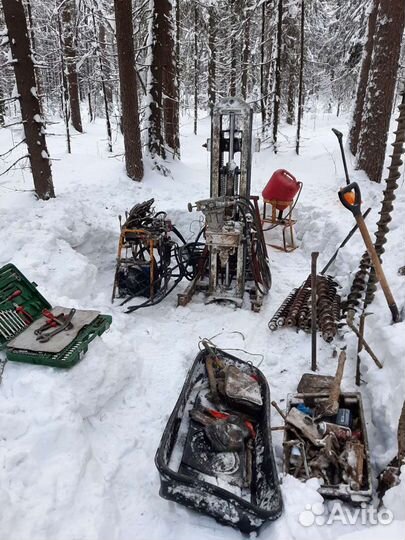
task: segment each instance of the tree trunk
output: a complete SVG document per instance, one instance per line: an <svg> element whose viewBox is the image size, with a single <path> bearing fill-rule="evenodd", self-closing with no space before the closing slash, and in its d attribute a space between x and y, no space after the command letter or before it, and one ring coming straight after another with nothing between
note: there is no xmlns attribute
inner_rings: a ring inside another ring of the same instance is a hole
<svg viewBox="0 0 405 540"><path fill-rule="evenodd" d="M261 101L260 102L262 125L262 134L264 135L266 123L267 109L266 83L265 70L265 42L267 38L265 28L266 30L266 17L267 13L266 6L266 2L262 2L261 26L260 49L260 97Z"/></svg>
<svg viewBox="0 0 405 540"><path fill-rule="evenodd" d="M10 46L20 103L26 143L28 148L30 163L34 181L35 190L38 198L46 200L55 196L54 191L49 157L44 134L44 127L41 115L40 105L37 96L37 89L34 68L30 48L27 25L23 5L19 0L2 0L5 22L7 27Z"/></svg>
<svg viewBox="0 0 405 540"><path fill-rule="evenodd" d="M4 120L5 112L5 105L3 99L3 93L2 82L0 79L0 127L3 127L5 123L5 118Z"/></svg>
<svg viewBox="0 0 405 540"><path fill-rule="evenodd" d="M65 60L63 50L63 45L62 26L59 14L58 12L57 16L59 37L60 51L60 62L61 70L60 74L61 78L61 98L62 110L64 118L66 135L67 151L70 155L71 151L71 144L69 123L70 119L69 95L68 84L65 67Z"/></svg>
<svg viewBox="0 0 405 540"><path fill-rule="evenodd" d="M251 51L250 46L250 33L251 15L250 11L245 10L244 23L244 38L242 58L242 69L241 90L242 96L244 100L246 100L248 92L249 71ZM249 3L247 1L245 7L249 7Z"/></svg>
<svg viewBox="0 0 405 540"><path fill-rule="evenodd" d="M280 106L281 94L281 63L282 41L282 29L283 7L283 0L278 0L278 13L277 36L277 52L275 74L275 89L274 94L273 117L273 140L274 150L277 154L277 140L279 121Z"/></svg>
<svg viewBox="0 0 405 540"><path fill-rule="evenodd" d="M299 154L301 131L301 127L303 112L303 99L304 71L304 57L305 51L304 47L305 43L305 0L301 0L300 42L300 58L299 79L298 102L297 134L296 137L296 154Z"/></svg>
<svg viewBox="0 0 405 540"><path fill-rule="evenodd" d="M133 37L132 8L132 0L114 0L118 62L120 85L120 92L122 111L123 133L124 140L126 171L128 176L132 179L138 181L142 180L144 173L141 144L138 107L137 78L136 79Z"/></svg>
<svg viewBox="0 0 405 540"><path fill-rule="evenodd" d="M61 11L63 28L63 36L64 54L66 61L67 78L68 82L71 117L71 121L74 128L81 133L83 132L80 110L80 104L78 80L76 64L75 22L76 17L75 0L64 0Z"/></svg>
<svg viewBox="0 0 405 540"><path fill-rule="evenodd" d="M162 9L162 4L160 0L152 0L152 4L153 8L152 12L151 35L152 40L151 49L151 54L152 58L150 67L149 78L149 105L148 128L148 148L152 158L160 157L165 160L166 156L162 126L162 117L161 115L163 99L162 93L163 89L163 65L165 61L165 53L159 34L162 25L166 24L163 18Z"/></svg>
<svg viewBox="0 0 405 540"><path fill-rule="evenodd" d="M101 24L98 32L97 29L96 22L93 8L91 8L91 12L94 34L100 45L97 49L97 54L99 65L102 91L103 95L106 124L108 147L109 152L112 152L112 134L109 110L109 106L112 102L112 94L111 85L107 84L105 80L105 66L109 65L103 62L103 46L106 47L105 38L105 28L103 24ZM89 99L89 104L91 107L91 103ZM104 43L104 45L100 44ZM105 55L105 48L104 53Z"/></svg>
<svg viewBox="0 0 405 540"><path fill-rule="evenodd" d="M352 123L349 135L349 141L350 149L353 155L357 154L360 133L363 113L363 110L372 55L374 35L375 31L379 0L373 0L372 10L371 11L368 18L368 29L367 38L363 54L363 58L358 81L357 91Z"/></svg>
<svg viewBox="0 0 405 540"><path fill-rule="evenodd" d="M229 90L230 96L236 96L236 82L237 60L237 49L236 28L236 24L240 13L236 13L239 4L240 3L234 0L231 0L229 5L232 15L232 20L233 22L231 30L230 41L231 64L230 75L230 81Z"/></svg>
<svg viewBox="0 0 405 540"><path fill-rule="evenodd" d="M163 72L163 107L164 123L165 141L167 146L175 157L180 158L179 125L179 96L177 79L175 39L173 6L171 0L160 0L161 6L162 20L163 24L159 24L159 36L155 36L162 41L162 47L165 51L164 62L162 66Z"/></svg>
<svg viewBox="0 0 405 540"><path fill-rule="evenodd" d="M381 0L378 11L369 79L366 96L358 150L358 166L365 171L370 180L377 182L381 181L385 157L387 137L393 103L401 44L405 23L405 4L403 0Z"/></svg>
<svg viewBox="0 0 405 540"><path fill-rule="evenodd" d="M108 43L106 37L106 32L105 25L100 21L99 28L99 34L98 38L100 49L101 56L99 61L102 72L102 79L105 90L105 97L109 105L111 105L113 100L112 93L112 87L110 82L111 74L111 68L110 63L108 57Z"/></svg>
<svg viewBox="0 0 405 540"><path fill-rule="evenodd" d="M288 70L287 93L287 114L286 119L287 123L291 125L294 124L295 118L295 112L296 92L298 75L297 71L298 65L298 59L297 48L299 36L298 19L289 14L289 15L286 21L285 42L285 58Z"/></svg>
<svg viewBox="0 0 405 540"><path fill-rule="evenodd" d="M33 20L32 16L32 12L30 0L26 0L26 6L28 18L29 28L29 33L34 64L34 70L37 83L37 87L38 97L40 104L41 110L44 109L41 96L42 95L41 72L35 65L36 42L35 35Z"/></svg>
<svg viewBox="0 0 405 540"><path fill-rule="evenodd" d="M208 104L210 108L215 104L216 98L216 46L217 24L215 8L213 5L210 5L208 9L209 10L208 33L208 47L209 51L208 64Z"/></svg>
<svg viewBox="0 0 405 540"><path fill-rule="evenodd" d="M198 69L199 71L198 52L198 10L196 2L194 2L194 134L197 135L198 119L198 88L199 76Z"/></svg>

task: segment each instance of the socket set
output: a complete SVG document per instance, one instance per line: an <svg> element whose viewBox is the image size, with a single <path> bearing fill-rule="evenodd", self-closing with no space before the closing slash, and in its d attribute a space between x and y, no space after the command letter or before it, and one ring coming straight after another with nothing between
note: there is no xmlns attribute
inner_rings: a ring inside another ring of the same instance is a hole
<svg viewBox="0 0 405 540"><path fill-rule="evenodd" d="M0 350L5 349L7 360L58 367L71 367L77 363L88 349L88 345L95 337L100 335L108 329L112 321L111 316L99 314L92 322L83 326L69 344L57 353L46 351L44 347L39 351L29 343L23 348L12 345L21 338L15 339L22 334L34 322L44 317L44 313L51 311L53 306L38 292L36 283L29 281L12 263L0 268Z"/></svg>

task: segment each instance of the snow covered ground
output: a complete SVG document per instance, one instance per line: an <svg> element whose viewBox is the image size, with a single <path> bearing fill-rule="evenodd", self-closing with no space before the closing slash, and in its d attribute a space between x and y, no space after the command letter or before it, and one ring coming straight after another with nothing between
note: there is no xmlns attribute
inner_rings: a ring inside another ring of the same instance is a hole
<svg viewBox="0 0 405 540"><path fill-rule="evenodd" d="M199 295L186 307L177 308L175 292L159 305L128 315L110 300L119 229L117 216L141 201L154 197L157 209L165 211L187 239L193 239L200 227L200 215L187 213L187 203L209 195L209 155L202 146L209 133L209 118L201 118L198 137L192 134L192 119L182 117L182 162L171 164L172 178L159 176L147 162L145 180L139 185L126 178L122 158L107 155L103 122L86 125L86 134L73 136L71 156L66 154L62 124L50 124L48 140L57 198L47 202L34 200L29 170L13 171L0 178L0 266L11 261L32 281L52 304L94 309L113 315L111 330L93 342L82 362L68 371L8 362L0 389L0 540L203 540L240 538L240 533L159 497L159 477L153 461L160 437L198 348L199 338L211 338L220 348L241 349L259 355L236 354L255 363L267 376L273 398L283 406L288 393L294 391L302 374L310 369L310 336L285 329L271 333L266 324L286 295L309 275L311 251L320 251L319 268L324 265L354 223L353 216L338 202L337 191L344 183L340 152L331 126L347 132L346 120L326 113L306 114L301 156L294 153L294 130L283 126L278 156L268 149L254 156L252 193L260 193L271 173L278 168L286 168L305 184L296 212L298 249L289 255L269 248L273 286L260 313L212 304L207 306ZM404 344L405 323L391 325L391 317L380 288L367 319L366 338L384 364L382 371L363 353L362 387L374 473L379 472L396 454L396 428L405 393ZM362 539L403 538L405 521L405 483L387 493L385 501L395 518L391 525L327 525L303 527L297 519L307 504L322 502L315 480L303 484L289 476L283 480L284 513L279 520L262 528L260 538L277 540L331 538ZM400 308L404 305L405 278L397 275L398 268L404 265L405 192L402 178L383 266ZM354 383L357 340L348 332L332 346L319 340L319 372L332 375L337 367L332 348L348 345L343 390L356 390ZM357 232L331 269L346 293L365 247ZM364 207L375 206L367 220L371 228L376 223L383 186L371 184L348 158L351 177L361 185ZM22 137L14 128L0 130L0 154ZM274 431L275 455L281 472L282 434ZM122 153L122 139L117 135L113 152ZM274 412L273 426L281 423Z"/></svg>

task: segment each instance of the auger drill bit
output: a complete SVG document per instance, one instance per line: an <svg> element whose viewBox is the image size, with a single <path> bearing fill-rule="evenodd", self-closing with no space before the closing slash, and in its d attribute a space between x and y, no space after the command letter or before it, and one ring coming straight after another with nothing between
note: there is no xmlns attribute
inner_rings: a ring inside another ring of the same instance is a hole
<svg viewBox="0 0 405 540"><path fill-rule="evenodd" d="M333 281L328 279L323 279L318 281L317 286L317 307L318 325L324 340L329 343L333 340L337 332L337 327L335 314L336 312L336 306L334 310L334 301L337 294L337 289Z"/></svg>
<svg viewBox="0 0 405 540"><path fill-rule="evenodd" d="M281 305L277 310L271 319L268 324L269 329L273 331L277 330L277 329L284 324L284 320L287 315L292 303L294 300L299 289L294 289L285 299Z"/></svg>
<svg viewBox="0 0 405 540"><path fill-rule="evenodd" d="M359 305L365 293L367 285L367 277L370 271L371 261L368 252L365 252L362 257L359 265L359 269L356 273L353 280L350 291L347 298L342 307L344 315L351 309L356 309Z"/></svg>
<svg viewBox="0 0 405 540"><path fill-rule="evenodd" d="M395 132L395 140L392 144L393 148L393 152L391 156L391 163L388 168L389 172L386 182L386 187L383 193L383 198L380 213L380 218L377 224L377 230L375 233L376 240L374 245L377 253L380 259L385 250L384 246L387 241L386 236L389 231L389 224L392 219L391 215L394 208L393 203L396 198L395 192L398 187L397 181L401 175L400 170L403 163L402 156L405 151L404 145L405 141L405 89L402 92L402 100L399 106L399 115L397 119L397 128ZM374 299L376 289L377 277L374 268L371 269L365 296L365 306L369 305Z"/></svg>

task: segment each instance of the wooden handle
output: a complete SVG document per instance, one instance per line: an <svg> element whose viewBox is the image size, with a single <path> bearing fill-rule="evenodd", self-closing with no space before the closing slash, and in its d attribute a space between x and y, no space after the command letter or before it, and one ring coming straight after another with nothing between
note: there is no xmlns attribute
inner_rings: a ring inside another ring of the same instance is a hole
<svg viewBox="0 0 405 540"><path fill-rule="evenodd" d="M332 385L330 394L329 399L331 403L335 402L339 400L341 383L342 381L343 375L346 359L346 353L343 349L340 353L338 360L338 364L335 376L335 379Z"/></svg>
<svg viewBox="0 0 405 540"><path fill-rule="evenodd" d="M387 281L380 261L374 246L369 232L364 220L361 215L355 217L368 252L371 258L373 266L375 270L377 278L381 285L388 305L392 314L394 322L398 322L400 319L397 306Z"/></svg>

